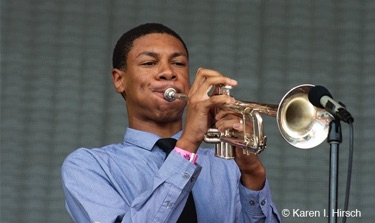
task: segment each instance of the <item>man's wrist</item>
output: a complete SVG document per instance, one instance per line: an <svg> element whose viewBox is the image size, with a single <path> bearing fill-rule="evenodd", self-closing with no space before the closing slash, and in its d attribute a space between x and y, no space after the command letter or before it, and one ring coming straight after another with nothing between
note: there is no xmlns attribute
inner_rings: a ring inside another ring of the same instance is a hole
<svg viewBox="0 0 375 223"><path fill-rule="evenodd" d="M199 142L199 144L195 143L192 141L182 137L176 142L176 147L180 148L184 148L182 149L185 150L191 153L196 153L197 150L200 144Z"/></svg>
<svg viewBox="0 0 375 223"><path fill-rule="evenodd" d="M257 190L261 190L264 186L264 184L266 180L266 176L264 168L250 174L248 173L241 172L241 184L249 189L257 191Z"/></svg>

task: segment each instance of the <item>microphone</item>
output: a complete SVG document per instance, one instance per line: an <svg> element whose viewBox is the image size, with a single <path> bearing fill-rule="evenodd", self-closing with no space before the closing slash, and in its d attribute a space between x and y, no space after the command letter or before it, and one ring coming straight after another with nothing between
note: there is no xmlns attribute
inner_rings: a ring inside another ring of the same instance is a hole
<svg viewBox="0 0 375 223"><path fill-rule="evenodd" d="M347 123L351 122L355 121L354 120L350 113L346 110L345 105L340 102L336 102L332 97L332 96L328 90L324 87L319 85L316 85L309 90L308 97L309 101L315 106L326 110L336 118L337 118Z"/></svg>

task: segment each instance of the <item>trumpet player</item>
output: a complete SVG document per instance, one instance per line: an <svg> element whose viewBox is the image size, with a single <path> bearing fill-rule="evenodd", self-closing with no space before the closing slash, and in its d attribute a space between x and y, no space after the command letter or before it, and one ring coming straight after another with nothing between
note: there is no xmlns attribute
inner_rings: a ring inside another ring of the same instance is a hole
<svg viewBox="0 0 375 223"><path fill-rule="evenodd" d="M67 210L75 222L194 222L280 222L279 214L272 200L265 169L257 155L244 155L241 148L235 149L235 159L227 160L214 157L214 150L199 148L209 127L213 124L221 131L231 128L240 131L244 128L240 118L231 111L220 110L214 115L212 111L226 104L231 103L234 99L227 95L207 95L215 85L237 86L237 82L213 70L199 68L191 85L189 78L189 54L185 43L177 33L162 24L149 23L135 27L124 34L118 41L113 52L113 64L112 77L114 88L124 98L127 111L129 125L126 130L123 142L98 148L79 148L66 158L62 167L62 178ZM164 91L171 87L188 96L188 100L166 101L163 95ZM186 109L186 120L182 120L184 109Z"/></svg>

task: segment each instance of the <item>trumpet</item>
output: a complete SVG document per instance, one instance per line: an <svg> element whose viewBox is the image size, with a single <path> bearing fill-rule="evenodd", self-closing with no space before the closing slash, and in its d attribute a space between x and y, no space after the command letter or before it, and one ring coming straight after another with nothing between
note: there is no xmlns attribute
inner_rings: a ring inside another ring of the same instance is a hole
<svg viewBox="0 0 375 223"><path fill-rule="evenodd" d="M226 159L234 159L234 147L242 147L244 154L258 154L266 149L267 137L264 133L263 120L262 115L275 117L280 133L289 144L297 148L304 149L314 148L323 142L327 137L329 129L329 123L333 118L331 114L324 109L318 108L312 105L308 99L308 93L314 85L308 84L303 84L295 87L288 91L283 97L278 105L235 100L235 102L222 106L221 109L228 109L242 115L241 123L243 124L244 130L240 132L230 129L220 132L215 127L208 129L203 140L207 143L211 143L215 144L215 156ZM188 99L187 95L177 93L175 89L169 88L164 93L164 98L168 101L172 101L177 99L184 100ZM231 86L224 85L222 86L217 86L219 94L230 95ZM252 129L248 129L247 122L252 122Z"/></svg>

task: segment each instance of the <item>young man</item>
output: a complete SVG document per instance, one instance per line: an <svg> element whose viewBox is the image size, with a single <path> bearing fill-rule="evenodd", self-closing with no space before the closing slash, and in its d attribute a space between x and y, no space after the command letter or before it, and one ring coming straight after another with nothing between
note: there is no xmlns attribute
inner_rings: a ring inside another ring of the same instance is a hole
<svg viewBox="0 0 375 223"><path fill-rule="evenodd" d="M236 148L236 160L226 160L214 157L213 149L198 149L207 131L213 122L220 131L230 128L243 129L237 116L228 111L220 111L214 118L211 113L212 109L234 101L227 95L208 96L208 92L216 85L227 85L234 86L238 83L214 70L198 69L194 82L190 88L188 61L188 51L185 44L179 35L164 25L151 23L142 25L130 30L119 39L114 50L112 76L115 89L125 100L128 116L129 126L125 132L125 142L92 149L81 148L75 151L65 159L62 169L62 178L68 212L76 222L185 222L195 222L191 217L201 222L280 222L280 217L272 201L264 167L256 155L243 155L241 148ZM166 88L174 87L178 92L188 94L188 101L177 100L170 102L165 100L163 94ZM160 138L177 138L174 149L168 155L163 151L165 146L158 144ZM192 212L185 212L184 207L192 203ZM187 112L184 124L182 118L186 106ZM193 201L188 198L192 193Z"/></svg>

